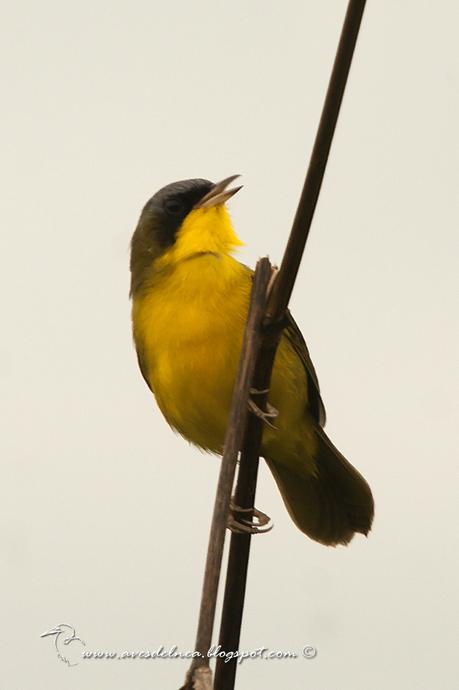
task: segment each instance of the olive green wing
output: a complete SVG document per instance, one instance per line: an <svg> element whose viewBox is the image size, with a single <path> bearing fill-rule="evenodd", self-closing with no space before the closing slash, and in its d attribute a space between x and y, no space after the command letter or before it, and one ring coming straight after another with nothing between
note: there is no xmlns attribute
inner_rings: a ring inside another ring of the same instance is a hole
<svg viewBox="0 0 459 690"><path fill-rule="evenodd" d="M306 343L300 330L289 311L287 311L286 316L287 324L283 331L283 336L286 337L302 362L307 375L308 397L308 403L312 415L316 422L322 427L326 424L326 411L320 393L318 378L312 362L309 353Z"/></svg>
<svg viewBox="0 0 459 690"><path fill-rule="evenodd" d="M292 316L288 309L285 317L286 325L283 331L283 335L290 343L302 362L307 375L308 397L308 403L312 416L319 426L325 426L326 420L326 413L324 404L321 398L318 378L309 354L307 346L303 336L298 326ZM250 268L244 265L253 280L254 271Z"/></svg>

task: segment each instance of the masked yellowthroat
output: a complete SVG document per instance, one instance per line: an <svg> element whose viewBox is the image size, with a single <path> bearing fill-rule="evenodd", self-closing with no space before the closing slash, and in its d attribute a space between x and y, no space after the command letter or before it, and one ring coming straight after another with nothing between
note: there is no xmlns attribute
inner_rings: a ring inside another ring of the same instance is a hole
<svg viewBox="0 0 459 690"><path fill-rule="evenodd" d="M221 454L223 446L249 302L253 271L233 258L232 253L241 243L234 231L225 203L239 188L227 189L237 175L215 184L203 178L172 183L158 191L145 205L132 238L130 263L133 331L140 369L168 423L188 440L206 450ZM372 494L367 482L333 445L324 432L325 414L316 374L305 342L293 318L289 315L275 359L268 402L279 411L274 428L264 427L262 453L276 481L288 511L299 529L313 539L326 545L347 544L356 532L367 534L371 527L374 509Z"/></svg>

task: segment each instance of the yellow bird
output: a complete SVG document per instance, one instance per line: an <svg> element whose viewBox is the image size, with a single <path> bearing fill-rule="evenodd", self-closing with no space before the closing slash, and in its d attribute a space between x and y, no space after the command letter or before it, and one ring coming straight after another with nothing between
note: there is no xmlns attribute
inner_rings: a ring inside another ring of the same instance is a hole
<svg viewBox="0 0 459 690"><path fill-rule="evenodd" d="M225 203L240 187L227 189L237 175L216 184L204 179L193 179L172 183L158 191L145 205L132 238L130 260L133 333L140 369L168 423L189 441L210 452L222 454L223 446L249 302L253 272L231 255L241 243L234 230ZM372 524L374 505L370 488L362 476L339 452L324 433L325 415L317 378L306 344L293 318L289 315L275 359L268 401L278 412L275 428L266 426L263 433L262 452L278 486L288 511L299 529L313 539L325 545L347 544L356 532L367 534Z"/></svg>

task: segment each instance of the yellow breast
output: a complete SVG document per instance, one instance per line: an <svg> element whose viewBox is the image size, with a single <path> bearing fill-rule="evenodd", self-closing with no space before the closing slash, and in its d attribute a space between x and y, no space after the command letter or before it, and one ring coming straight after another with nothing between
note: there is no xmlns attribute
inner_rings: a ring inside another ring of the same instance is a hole
<svg viewBox="0 0 459 690"><path fill-rule="evenodd" d="M230 256L205 253L179 263L165 276L151 283L148 289L134 298L133 305L134 338L144 374L167 421L178 431L193 443L215 452L221 452L240 351L250 295L251 279L247 269Z"/></svg>

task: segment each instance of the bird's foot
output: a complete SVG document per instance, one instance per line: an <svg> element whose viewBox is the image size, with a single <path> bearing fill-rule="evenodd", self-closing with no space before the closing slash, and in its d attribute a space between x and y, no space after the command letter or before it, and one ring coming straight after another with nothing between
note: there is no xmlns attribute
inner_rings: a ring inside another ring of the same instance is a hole
<svg viewBox="0 0 459 690"><path fill-rule="evenodd" d="M242 508L230 502L230 511L227 526L230 531L237 534L250 534L250 535L268 532L273 528L273 523L270 517L256 508ZM249 518L239 517L239 513L249 515Z"/></svg>
<svg viewBox="0 0 459 690"><path fill-rule="evenodd" d="M261 395L268 394L269 392L269 388L264 389L250 388L249 391L250 395Z"/></svg>
<svg viewBox="0 0 459 690"><path fill-rule="evenodd" d="M278 428L269 420L277 418L278 414L278 410L276 409L268 403L266 403L266 410L262 410L252 399L248 399L248 405L250 410L253 414L259 418L270 427L274 429ZM265 390L261 391L257 391L254 389L250 389L251 394L262 394L268 392Z"/></svg>

